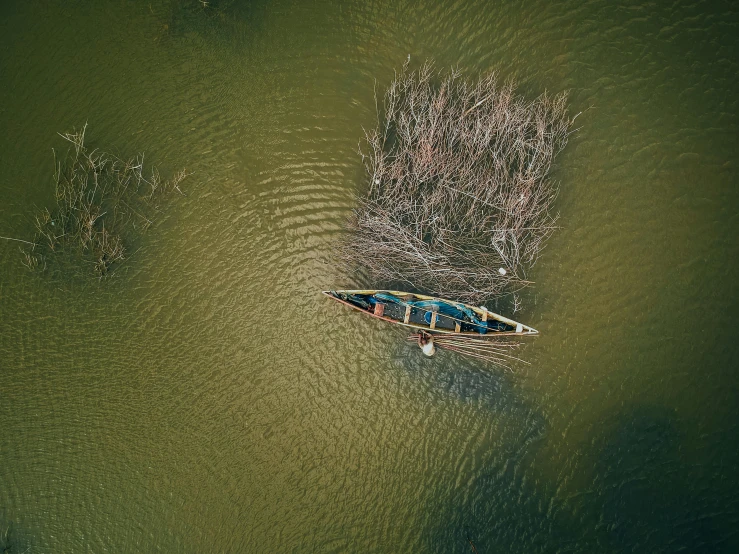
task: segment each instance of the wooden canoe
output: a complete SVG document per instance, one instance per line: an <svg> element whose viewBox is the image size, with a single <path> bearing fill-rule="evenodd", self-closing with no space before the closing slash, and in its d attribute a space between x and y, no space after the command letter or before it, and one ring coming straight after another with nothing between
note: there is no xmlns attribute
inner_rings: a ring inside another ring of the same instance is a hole
<svg viewBox="0 0 739 554"><path fill-rule="evenodd" d="M359 311L385 321L428 332L458 334L477 337L537 335L538 330L490 311L483 307L475 307L467 304L420 294L387 290L332 290L321 292L330 298Z"/></svg>

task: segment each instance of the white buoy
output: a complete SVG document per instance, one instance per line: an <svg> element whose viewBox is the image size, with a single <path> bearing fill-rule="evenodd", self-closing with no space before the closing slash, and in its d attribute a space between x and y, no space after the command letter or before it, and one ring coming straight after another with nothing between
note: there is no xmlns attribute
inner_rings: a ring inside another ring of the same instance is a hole
<svg viewBox="0 0 739 554"><path fill-rule="evenodd" d="M501 267L501 268L498 269L498 273L502 276L506 275L507 272L506 269L505 269Z"/></svg>

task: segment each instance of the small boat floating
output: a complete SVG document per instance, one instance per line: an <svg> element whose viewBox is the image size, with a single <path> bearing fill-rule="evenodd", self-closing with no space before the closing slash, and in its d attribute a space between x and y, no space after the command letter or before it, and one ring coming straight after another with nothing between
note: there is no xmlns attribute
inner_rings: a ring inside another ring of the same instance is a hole
<svg viewBox="0 0 739 554"><path fill-rule="evenodd" d="M521 336L538 335L538 330L488 310L484 307L475 307L467 304L420 294L399 291L383 290L330 290L322 291L324 295L361 312L385 321L398 324L425 332L475 337Z"/></svg>

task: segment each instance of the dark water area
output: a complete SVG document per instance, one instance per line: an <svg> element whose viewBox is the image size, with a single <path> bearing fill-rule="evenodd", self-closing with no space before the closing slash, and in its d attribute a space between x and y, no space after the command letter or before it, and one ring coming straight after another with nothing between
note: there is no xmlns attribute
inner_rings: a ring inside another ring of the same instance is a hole
<svg viewBox="0 0 739 554"><path fill-rule="evenodd" d="M739 552L739 351L737 332L739 265L739 10L734 2L217 2L187 0L74 2L7 0L0 7L0 236L31 240L35 210L53 204L53 153L66 147L57 134L88 123L87 144L129 157L141 151L166 174L185 166L193 175L182 185L187 195L170 203L135 246L135 254L104 281L28 271L14 242L0 238L0 547L15 552L470 552L469 537L479 552ZM441 67L457 66L471 76L490 69L517 80L526 96L568 90L579 127L552 170L562 189L556 204L561 225L540 258L519 319L542 332L521 353L529 363L507 372L444 353L425 360L403 333L328 302L318 291L355 285L329 262L363 177L358 141L376 122L374 90L382 91L409 56L412 67L431 57Z"/></svg>

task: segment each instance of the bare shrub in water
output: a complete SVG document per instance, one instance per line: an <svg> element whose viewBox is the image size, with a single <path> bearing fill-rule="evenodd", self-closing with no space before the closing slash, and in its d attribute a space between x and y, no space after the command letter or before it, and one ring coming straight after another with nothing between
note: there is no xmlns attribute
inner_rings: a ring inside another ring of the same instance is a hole
<svg viewBox="0 0 739 554"><path fill-rule="evenodd" d="M113 155L96 150L89 151L84 145L86 124L81 131L60 135L72 144L64 159L55 162L56 208L53 212L44 207L35 217L36 235L31 248L23 251L25 265L30 268L45 267L49 255L63 251L76 251L97 276L104 276L116 264L124 260L127 254L125 239L133 230L143 230L152 224L151 212L157 210L160 199L174 190L181 194L180 184L187 175L183 169L168 180L163 180L155 167L147 178L144 173L144 154L125 161Z"/></svg>
<svg viewBox="0 0 739 554"><path fill-rule="evenodd" d="M385 93L384 118L366 137L368 151L362 154L369 182L366 195L358 199L358 206L349 221L350 237L341 250L344 260L367 269L371 277L381 282L406 284L414 289L474 303L517 291L529 283L525 273L536 261L558 218L550 210L559 190L548 174L554 157L566 144L572 123L567 115L566 94L542 95L530 102L517 93L512 82L499 83L494 72L473 83L461 77L458 71L437 75L429 62L416 72L409 72L406 65Z"/></svg>

